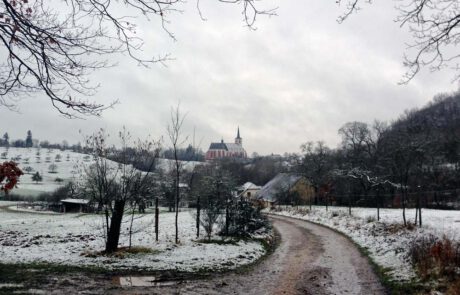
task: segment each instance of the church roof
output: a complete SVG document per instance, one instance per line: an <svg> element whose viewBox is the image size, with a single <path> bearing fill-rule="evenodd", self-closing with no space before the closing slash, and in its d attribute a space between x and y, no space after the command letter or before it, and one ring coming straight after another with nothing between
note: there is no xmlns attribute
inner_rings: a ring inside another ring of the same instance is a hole
<svg viewBox="0 0 460 295"><path fill-rule="evenodd" d="M225 143L226 146L228 151L233 152L243 152L245 151L243 147L241 145L233 143Z"/></svg>
<svg viewBox="0 0 460 295"><path fill-rule="evenodd" d="M227 143L219 142L217 143L211 143L210 147L208 148L211 150L228 150L226 144Z"/></svg>

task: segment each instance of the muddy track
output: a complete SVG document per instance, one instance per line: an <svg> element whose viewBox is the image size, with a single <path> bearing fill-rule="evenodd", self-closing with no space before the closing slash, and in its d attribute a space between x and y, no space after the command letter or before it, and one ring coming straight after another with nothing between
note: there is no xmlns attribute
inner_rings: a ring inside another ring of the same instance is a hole
<svg viewBox="0 0 460 295"><path fill-rule="evenodd" d="M319 294L385 294L384 289L372 269L367 260L347 238L327 228L304 221L282 217L271 217L277 230L281 235L281 243L275 252L251 271L245 274L231 274L209 280L188 282L183 284L152 289L147 288L125 289L120 293L125 294ZM113 290L114 295L121 290Z"/></svg>
<svg viewBox="0 0 460 295"><path fill-rule="evenodd" d="M271 218L275 227L281 235L281 241L276 251L249 271L244 273L234 273L218 275L210 279L178 282L157 287L124 287L118 286L112 280L105 278L76 278L67 280L67 284L56 283L46 286L47 293L61 294L65 293L94 294L313 294L317 295L330 294L385 294L385 291L368 262L367 258L362 255L353 243L343 236L327 228L307 222L290 218L273 216Z"/></svg>

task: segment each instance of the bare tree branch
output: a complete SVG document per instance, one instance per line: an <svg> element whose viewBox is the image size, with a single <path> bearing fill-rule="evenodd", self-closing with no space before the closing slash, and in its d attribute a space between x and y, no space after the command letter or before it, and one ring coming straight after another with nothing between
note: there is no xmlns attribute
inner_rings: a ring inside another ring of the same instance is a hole
<svg viewBox="0 0 460 295"><path fill-rule="evenodd" d="M33 0L0 0L0 84L0 105L14 110L19 98L38 92L44 93L51 101L52 105L64 116L73 117L80 115L100 115L102 111L114 105L117 101L105 105L86 99L96 94L99 85L91 83L89 77L92 72L116 65L108 60L115 54L125 54L140 65L148 67L152 64L169 60L169 55L154 57L145 57L140 55L145 42L137 34L137 18L141 16L149 20L155 17L160 19L162 28L172 39L176 38L168 28L169 16L180 11L181 0L126 0L122 1L100 0L59 0L55 1ZM254 0L217 0L221 2L241 5L246 25L252 29L258 15L273 15L275 11L259 9ZM121 10L124 15L120 15Z"/></svg>
<svg viewBox="0 0 460 295"><path fill-rule="evenodd" d="M456 0L393 0L397 2L396 9L400 12L396 20L402 27L408 27L412 35L412 41L408 43L407 50L404 60L404 65L407 69L400 82L402 84L407 84L419 73L421 69L426 67L432 71L438 71L447 68L455 70L457 74L454 75L453 81L458 81L460 77L459 59L460 55L457 48L460 42L460 2ZM359 10L361 3L372 3L372 0L351 0L346 2L346 9L343 15L339 16L338 21L340 24L344 21L353 13ZM338 5L345 1L337 0Z"/></svg>

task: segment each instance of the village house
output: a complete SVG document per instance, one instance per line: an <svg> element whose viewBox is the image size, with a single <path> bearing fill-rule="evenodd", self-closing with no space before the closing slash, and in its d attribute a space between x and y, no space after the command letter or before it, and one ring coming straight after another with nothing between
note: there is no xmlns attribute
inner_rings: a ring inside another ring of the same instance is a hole
<svg viewBox="0 0 460 295"><path fill-rule="evenodd" d="M253 200L257 197L257 193L260 191L261 187L262 186L258 186L253 183L249 182L247 182L240 187L239 186L238 193L238 197L243 197L247 200Z"/></svg>
<svg viewBox="0 0 460 295"><path fill-rule="evenodd" d="M292 205L307 204L311 198L314 198L314 189L306 178L298 174L286 173L279 173L259 190L256 198L262 203L264 207L272 207L277 204L284 205Z"/></svg>

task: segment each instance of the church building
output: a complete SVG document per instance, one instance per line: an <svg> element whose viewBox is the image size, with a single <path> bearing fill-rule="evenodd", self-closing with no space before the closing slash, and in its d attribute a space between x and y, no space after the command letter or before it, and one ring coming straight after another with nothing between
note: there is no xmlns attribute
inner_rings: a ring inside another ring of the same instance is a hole
<svg viewBox="0 0 460 295"><path fill-rule="evenodd" d="M234 143L224 143L223 139L219 142L215 143L211 143L209 148L205 156L205 160L210 160L222 158L247 158L247 154L245 150L242 145L242 139L240 135L239 127L238 126L237 135Z"/></svg>

